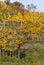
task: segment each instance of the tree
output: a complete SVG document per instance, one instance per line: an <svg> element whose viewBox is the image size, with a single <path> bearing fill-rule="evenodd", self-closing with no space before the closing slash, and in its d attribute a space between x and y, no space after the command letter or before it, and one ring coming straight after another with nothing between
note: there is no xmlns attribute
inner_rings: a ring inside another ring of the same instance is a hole
<svg viewBox="0 0 44 65"><path fill-rule="evenodd" d="M5 0L5 2L7 5L10 4L10 0Z"/></svg>
<svg viewBox="0 0 44 65"><path fill-rule="evenodd" d="M28 4L27 7L28 11L29 10L35 11L36 7L34 4Z"/></svg>
<svg viewBox="0 0 44 65"><path fill-rule="evenodd" d="M22 16L22 12L19 10L23 10L22 5L21 3L17 2L15 2L10 5L8 5L4 2L0 2L0 29L1 27L0 32L0 48L2 53L2 50L7 52L8 55L8 52L12 52L10 53L11 55L13 51L14 52L16 52L17 49L18 53L18 58L20 56L21 46L24 47L22 46L26 44L24 43L31 43L29 42L33 40L33 42L36 41L41 41L42 40L43 42L44 38L44 13L34 12L31 11L31 12L28 10L24 8L23 14ZM34 9L35 8L33 4L32 3L31 7L32 5L31 10L33 6ZM16 9L17 13L15 11Z"/></svg>

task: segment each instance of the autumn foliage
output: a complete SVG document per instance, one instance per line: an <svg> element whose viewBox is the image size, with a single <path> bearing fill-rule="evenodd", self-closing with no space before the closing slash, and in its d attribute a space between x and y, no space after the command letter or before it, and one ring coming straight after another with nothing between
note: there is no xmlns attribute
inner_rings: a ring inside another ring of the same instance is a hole
<svg viewBox="0 0 44 65"><path fill-rule="evenodd" d="M19 47L23 46L25 43L30 43L30 41L39 41L39 42L44 40L44 13L38 12L33 12L35 11L32 12L27 9L24 8L24 5L18 2L11 3L7 5L7 3L5 2L0 2L0 49L4 50L5 51L15 51L19 49Z"/></svg>

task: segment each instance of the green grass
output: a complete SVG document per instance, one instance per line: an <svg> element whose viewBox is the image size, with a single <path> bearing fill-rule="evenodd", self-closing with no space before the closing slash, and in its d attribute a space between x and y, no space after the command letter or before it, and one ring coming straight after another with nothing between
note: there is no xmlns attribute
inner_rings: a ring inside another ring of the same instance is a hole
<svg viewBox="0 0 44 65"><path fill-rule="evenodd" d="M22 59L22 60L15 57L12 57L12 58L8 56L3 56L1 57L0 55L0 65L6 65L4 64L9 65L44 65L44 48L39 47L37 48L32 48L34 47L31 48L27 50L26 49L26 53L25 51L26 55L25 59Z"/></svg>

